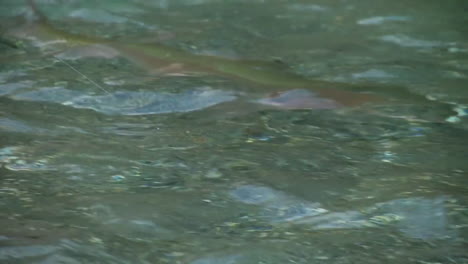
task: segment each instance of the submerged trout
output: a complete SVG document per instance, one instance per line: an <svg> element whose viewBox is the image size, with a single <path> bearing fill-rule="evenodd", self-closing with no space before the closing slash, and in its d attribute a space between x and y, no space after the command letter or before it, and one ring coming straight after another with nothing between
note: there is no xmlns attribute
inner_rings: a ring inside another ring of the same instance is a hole
<svg viewBox="0 0 468 264"><path fill-rule="evenodd" d="M311 100L318 99L309 105L304 98L298 101L297 98L292 98L294 102L298 102L302 105L298 108L335 108L341 106L353 106L368 102L381 101L380 97L369 94L360 93L355 91L372 91L372 88L355 85L348 85L308 79L293 73L280 63L249 60L231 59L205 55L198 55L160 44L150 44L115 42L99 38L75 35L58 29L53 26L38 8L33 0L28 0L29 4L38 18L36 22L34 33L57 41L64 42L69 46L86 45L97 45L108 54L122 56L151 72L163 63L170 65L181 65L185 68L192 69L196 72L210 73L248 82L254 85L267 88L273 92L297 89L313 91ZM305 92L295 92L286 94L280 93L280 99L275 99L273 95L269 99L265 99L260 103L281 106L289 98L297 95L302 97ZM293 109L295 106L286 106L285 109ZM321 107L320 102L326 102L325 107ZM347 90L341 90L334 88L337 87Z"/></svg>

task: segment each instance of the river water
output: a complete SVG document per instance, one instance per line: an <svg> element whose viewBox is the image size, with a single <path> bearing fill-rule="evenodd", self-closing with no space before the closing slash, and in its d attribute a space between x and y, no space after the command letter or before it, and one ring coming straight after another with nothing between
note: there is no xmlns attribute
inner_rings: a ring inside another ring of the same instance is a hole
<svg viewBox="0 0 468 264"><path fill-rule="evenodd" d="M229 0L148 0L118 1L36 0L36 6L53 27L68 33L105 39L104 43L159 43L187 53L169 62L124 56L105 45L64 47L60 36L48 36L47 40L38 38L36 24L40 23L30 3L14 0L3 0L0 9L2 32L0 51L0 263L186 263L194 264L295 263L468 263L467 244L468 210L467 184L468 100L468 5L466 1L312 0ZM254 60L273 64L310 84L314 87L275 86L275 81L257 82L236 73L246 67L250 72L258 70ZM223 74L224 66L212 71L196 64L207 56L240 62L235 74ZM336 89L337 97L321 98L313 89Z"/></svg>

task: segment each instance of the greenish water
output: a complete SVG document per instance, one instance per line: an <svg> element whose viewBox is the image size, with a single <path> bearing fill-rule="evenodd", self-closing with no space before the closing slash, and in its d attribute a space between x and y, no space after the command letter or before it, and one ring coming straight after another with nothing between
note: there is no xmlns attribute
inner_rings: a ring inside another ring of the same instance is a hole
<svg viewBox="0 0 468 264"><path fill-rule="evenodd" d="M117 42L147 43L158 42L195 54L250 60L281 61L290 71L338 90L348 90L348 84L362 85L364 91L385 99L337 109L283 109L258 103L268 101L275 93L286 92L274 103L281 104L290 97L298 96L305 100L317 100L313 91L263 86L214 73L186 74L175 65L157 65L172 72L154 73L123 57L85 57L83 50L65 50L59 45L24 37L19 50L0 43L0 263L188 263L192 264L287 263L468 263L467 245L468 205L467 193L468 91L468 33L465 1L301 1L260 0L256 1L175 0L171 1L61 1L37 0L37 5L55 27L70 33L113 39ZM20 39L18 32L33 35L21 25L32 19L31 7L21 1L4 0L0 8L1 27L7 39Z"/></svg>

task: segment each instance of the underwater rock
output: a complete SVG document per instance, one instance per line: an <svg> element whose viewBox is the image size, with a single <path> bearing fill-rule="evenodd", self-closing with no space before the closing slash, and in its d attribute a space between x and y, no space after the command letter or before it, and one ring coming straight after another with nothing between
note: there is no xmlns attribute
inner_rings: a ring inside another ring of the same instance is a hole
<svg viewBox="0 0 468 264"><path fill-rule="evenodd" d="M288 4L288 9L295 11L307 12L321 12L328 11L329 9L328 7L315 4L290 4L289 6Z"/></svg>
<svg viewBox="0 0 468 264"><path fill-rule="evenodd" d="M17 259L15 260L34 257L39 257L43 256L48 255L59 250L59 247L51 245L32 245L28 246L16 246L0 247L0 260L5 260L7 261Z"/></svg>
<svg viewBox="0 0 468 264"><path fill-rule="evenodd" d="M14 160L18 158L18 157L14 156L21 150L21 147L9 146L10 147L6 147L0 148L0 163L6 162L4 163L6 163L12 160Z"/></svg>
<svg viewBox="0 0 468 264"><path fill-rule="evenodd" d="M371 17L363 19L357 21L357 24L362 25L377 25L382 24L386 22L402 22L411 20L411 18L407 16L374 16L376 17Z"/></svg>
<svg viewBox="0 0 468 264"><path fill-rule="evenodd" d="M239 262L243 259L243 255L228 255L226 256L209 256L197 259L189 263L192 264L232 264L241 263L243 262Z"/></svg>
<svg viewBox="0 0 468 264"><path fill-rule="evenodd" d="M44 87L36 90L23 92L24 93L18 93L11 96L10 97L16 100L34 101L45 102L63 103L64 102L80 96L83 93L66 89L60 86L55 86L53 87Z"/></svg>
<svg viewBox="0 0 468 264"><path fill-rule="evenodd" d="M41 128L31 126L22 121L6 118L0 118L0 131L5 131L10 132L21 133L42 134L50 133L51 132Z"/></svg>
<svg viewBox="0 0 468 264"><path fill-rule="evenodd" d="M231 197L241 202L249 204L257 204L255 205L263 204L267 202L270 202L276 199L279 199L279 192L267 187L262 186L248 185L244 185L236 188L230 192Z"/></svg>
<svg viewBox="0 0 468 264"><path fill-rule="evenodd" d="M446 212L443 204L446 198L442 197L431 199L416 197L414 198L398 199L376 204L377 205L358 211L333 212L318 216L300 219L294 223L308 225L315 229L342 229L372 227L395 226L404 235L410 238L425 240L441 239L455 235L453 232L448 229L448 221Z"/></svg>
<svg viewBox="0 0 468 264"><path fill-rule="evenodd" d="M437 239L441 239L446 237L455 235L452 231L448 229L448 219L444 204L446 197L437 197L433 199L429 199L420 197L416 197L412 198L409 198L393 200L388 202L380 203L375 206L378 212L389 213L399 216L400 219L396 223L397 228L405 235L412 238L426 240Z"/></svg>
<svg viewBox="0 0 468 264"><path fill-rule="evenodd" d="M395 75L387 72L383 70L375 69L369 69L369 70L351 74L352 78L357 79L370 79L368 80L377 79L390 79L395 78Z"/></svg>
<svg viewBox="0 0 468 264"><path fill-rule="evenodd" d="M362 213L355 211L347 211L343 212L333 212L310 218L300 219L294 223L298 224L305 224L313 226L313 229L319 230L332 229L349 229L366 227L375 226L368 222L366 216Z"/></svg>
<svg viewBox="0 0 468 264"><path fill-rule="evenodd" d="M237 98L233 92L220 90L211 89L206 87L197 88L179 93L150 92L150 91L135 92L129 91L119 91L104 95L94 95L76 91L69 90L61 87L46 87L38 90L15 94L12 98L17 100L40 101L59 103L77 108L91 109L109 115L141 115L186 112L199 110L213 106L217 104L234 100Z"/></svg>
<svg viewBox="0 0 468 264"><path fill-rule="evenodd" d="M52 244L19 246L6 246L0 247L0 260L3 263L37 263L41 264L60 263L74 264L83 263L83 259L93 259L95 263L117 263L121 264L130 262L122 258L113 256L112 254L107 252L101 247L96 247L96 245L77 242L67 239L60 239ZM10 243L16 243L13 239Z"/></svg>
<svg viewBox="0 0 468 264"><path fill-rule="evenodd" d="M89 212L90 212L89 216L97 223L102 224L103 228L108 231L131 240L148 240L166 238L172 235L171 231L154 222L149 216L127 215L123 212L116 211L110 206L102 204L96 204L91 206Z"/></svg>
<svg viewBox="0 0 468 264"><path fill-rule="evenodd" d="M7 95L17 90L19 90L32 87L35 83L33 81L25 80L26 81L22 81L10 83L0 84L0 96Z"/></svg>
<svg viewBox="0 0 468 264"><path fill-rule="evenodd" d="M17 159L15 161L5 165L4 167L7 169L11 171L47 171L56 170L57 168L53 166L51 166L47 164L47 160L39 160L31 162L28 162L24 160Z"/></svg>
<svg viewBox="0 0 468 264"><path fill-rule="evenodd" d="M341 107L342 105L332 99L322 98L317 94L313 92L303 89L293 89L295 90L284 91L286 92L277 93L272 96L268 98L263 98L256 101L258 103L272 106L283 109L333 109Z"/></svg>
<svg viewBox="0 0 468 264"><path fill-rule="evenodd" d="M205 255L200 256L196 256L187 263L194 264L243 264L276 263L310 263L308 262L301 262L291 261L292 254L283 247L279 250L275 250L270 245L266 247L257 241L256 241L251 244L248 242L240 247L232 247L218 252L216 249Z"/></svg>
<svg viewBox="0 0 468 264"><path fill-rule="evenodd" d="M76 18L91 22L104 23L124 23L128 21L127 17L119 16L115 15L104 10L94 9L81 8L72 11L69 14L70 17Z"/></svg>
<svg viewBox="0 0 468 264"><path fill-rule="evenodd" d="M418 197L392 200L387 202L379 203L359 211L353 210L338 212L330 212L326 209L320 208L318 203L312 203L264 186L248 185L243 185L233 189L229 193L232 198L242 203L260 206L258 217L263 218L272 223L288 222L294 224L305 225L315 230L334 229L346 229L393 226L397 228L404 235L410 238L425 240L441 239L456 236L454 232L449 230L448 219L444 205L445 197L427 198Z"/></svg>
<svg viewBox="0 0 468 264"><path fill-rule="evenodd" d="M76 108L84 108L107 114L138 115L157 114L183 112L188 112L203 109L221 103L233 100L237 98L230 92L220 90L202 89L198 89L179 93L135 92L116 92L108 95L96 96L82 96L63 103Z"/></svg>
<svg viewBox="0 0 468 264"><path fill-rule="evenodd" d="M321 209L319 203L308 202L264 186L244 185L236 188L229 193L231 197L236 200L247 204L258 205L262 205L263 207L260 212L260 217L272 222L282 222L293 221L305 217L309 217L322 214L328 211L322 208Z"/></svg>
<svg viewBox="0 0 468 264"><path fill-rule="evenodd" d="M0 71L0 83L4 83L13 78L27 75L26 73L20 70L12 70L8 71Z"/></svg>
<svg viewBox="0 0 468 264"><path fill-rule="evenodd" d="M398 45L402 47L423 48L432 48L452 45L454 43L448 43L437 41L422 40L413 38L405 35L399 34L395 34L397 35L385 35L378 38L382 41Z"/></svg>

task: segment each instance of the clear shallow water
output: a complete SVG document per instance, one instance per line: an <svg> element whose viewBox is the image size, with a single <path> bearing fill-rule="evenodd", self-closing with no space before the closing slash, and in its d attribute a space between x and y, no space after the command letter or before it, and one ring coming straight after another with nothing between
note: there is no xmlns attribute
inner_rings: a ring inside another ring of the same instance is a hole
<svg viewBox="0 0 468 264"><path fill-rule="evenodd" d="M467 187L467 60L465 2L416 1L412 3L389 1L231 1L99 1L67 1L58 5L53 1L37 1L39 7L57 27L69 32L117 39L124 42L160 42L193 53L245 59L280 60L299 75L330 82L329 87L348 89L344 83L366 84L364 89L386 99L358 106L323 110L288 110L265 106L256 102L280 102L298 93L291 92L275 101L270 94L286 92L280 87L266 87L214 73L190 76L180 74L178 65L157 65L165 70L155 74L139 64L121 57L82 57L60 46L25 40L21 50L1 45L0 92L0 188L1 200L0 261L5 263L387 263L466 263ZM24 16L31 16L30 7L18 1L5 1L0 11L3 26L15 31ZM47 54L61 51L61 61Z"/></svg>

